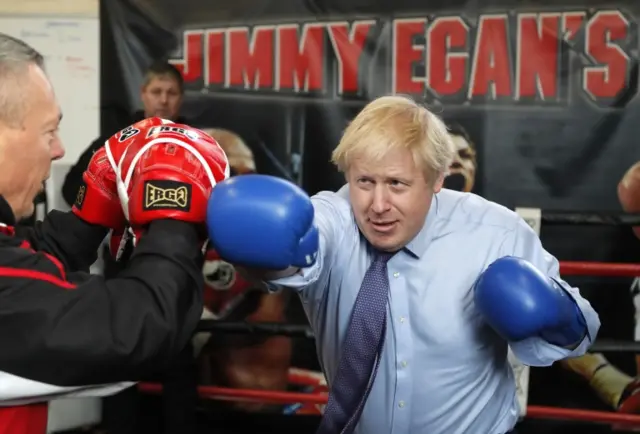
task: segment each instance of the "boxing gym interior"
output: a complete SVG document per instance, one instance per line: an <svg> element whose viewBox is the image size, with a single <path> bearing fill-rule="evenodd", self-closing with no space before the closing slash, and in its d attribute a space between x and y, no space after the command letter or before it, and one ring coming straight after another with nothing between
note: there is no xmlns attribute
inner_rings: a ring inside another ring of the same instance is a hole
<svg viewBox="0 0 640 434"><path fill-rule="evenodd" d="M20 224L33 225L50 211L71 209L87 157L110 136L130 124L151 115L194 126L215 138L227 155L231 178L257 173L279 177L300 187L308 195L340 189L346 182L330 158L349 122L371 101L383 95L406 95L422 103L443 119L457 152L444 180L444 188L478 195L516 212L540 238L545 249L558 259L560 274L590 302L602 322L596 339L582 356L563 359L545 367L527 366L510 357L519 407L517 433L623 433L640 431L640 149L636 135L640 116L638 92L638 29L640 3L629 0L598 1L400 0L385 2L370 0L55 0L0 2L0 31L24 40L42 52L64 116L59 130L67 152L53 167L45 191L36 198L35 215ZM49 433L127 434L132 433L316 433L330 394L319 360L314 336L299 296L293 291L267 292L210 248L204 261L204 310L193 339L167 369L149 373L129 388L107 397L57 398L49 402ZM91 271L109 278L119 267L104 245Z"/></svg>

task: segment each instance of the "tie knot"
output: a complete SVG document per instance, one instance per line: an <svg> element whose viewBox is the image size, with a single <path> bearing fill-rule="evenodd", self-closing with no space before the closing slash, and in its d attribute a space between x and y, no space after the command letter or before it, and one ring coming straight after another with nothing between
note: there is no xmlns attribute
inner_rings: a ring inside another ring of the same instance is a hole
<svg viewBox="0 0 640 434"><path fill-rule="evenodd" d="M376 262L387 263L395 254L395 252L391 253L392 252L376 251L374 255L374 262Z"/></svg>

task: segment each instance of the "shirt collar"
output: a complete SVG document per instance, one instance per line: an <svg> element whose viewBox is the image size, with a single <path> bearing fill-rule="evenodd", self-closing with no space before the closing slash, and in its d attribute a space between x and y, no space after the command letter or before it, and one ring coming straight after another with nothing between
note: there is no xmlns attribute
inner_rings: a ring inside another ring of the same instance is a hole
<svg viewBox="0 0 640 434"><path fill-rule="evenodd" d="M434 194L432 202L424 224L422 228L419 232L404 248L405 251L416 258L420 258L434 237L433 227L437 218L439 205L438 195Z"/></svg>

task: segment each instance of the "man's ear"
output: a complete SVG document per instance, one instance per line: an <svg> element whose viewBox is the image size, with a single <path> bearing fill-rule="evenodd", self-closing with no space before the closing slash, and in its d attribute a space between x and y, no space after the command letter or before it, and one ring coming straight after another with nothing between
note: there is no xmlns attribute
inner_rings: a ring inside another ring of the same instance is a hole
<svg viewBox="0 0 640 434"><path fill-rule="evenodd" d="M438 193L442 189L444 181L445 175L444 173L440 173L436 179L434 183L433 188L434 193Z"/></svg>

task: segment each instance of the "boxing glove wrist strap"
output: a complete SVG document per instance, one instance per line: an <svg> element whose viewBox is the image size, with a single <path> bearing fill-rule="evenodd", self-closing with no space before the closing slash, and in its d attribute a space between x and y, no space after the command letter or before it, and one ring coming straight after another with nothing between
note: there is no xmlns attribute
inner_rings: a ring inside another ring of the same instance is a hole
<svg viewBox="0 0 640 434"><path fill-rule="evenodd" d="M588 332L585 319L579 307L575 301L558 283L554 281L557 290L563 292L559 302L566 305L559 308L565 311L562 322L556 327L551 328L541 331L541 338L554 345L570 349L576 348L584 339Z"/></svg>

